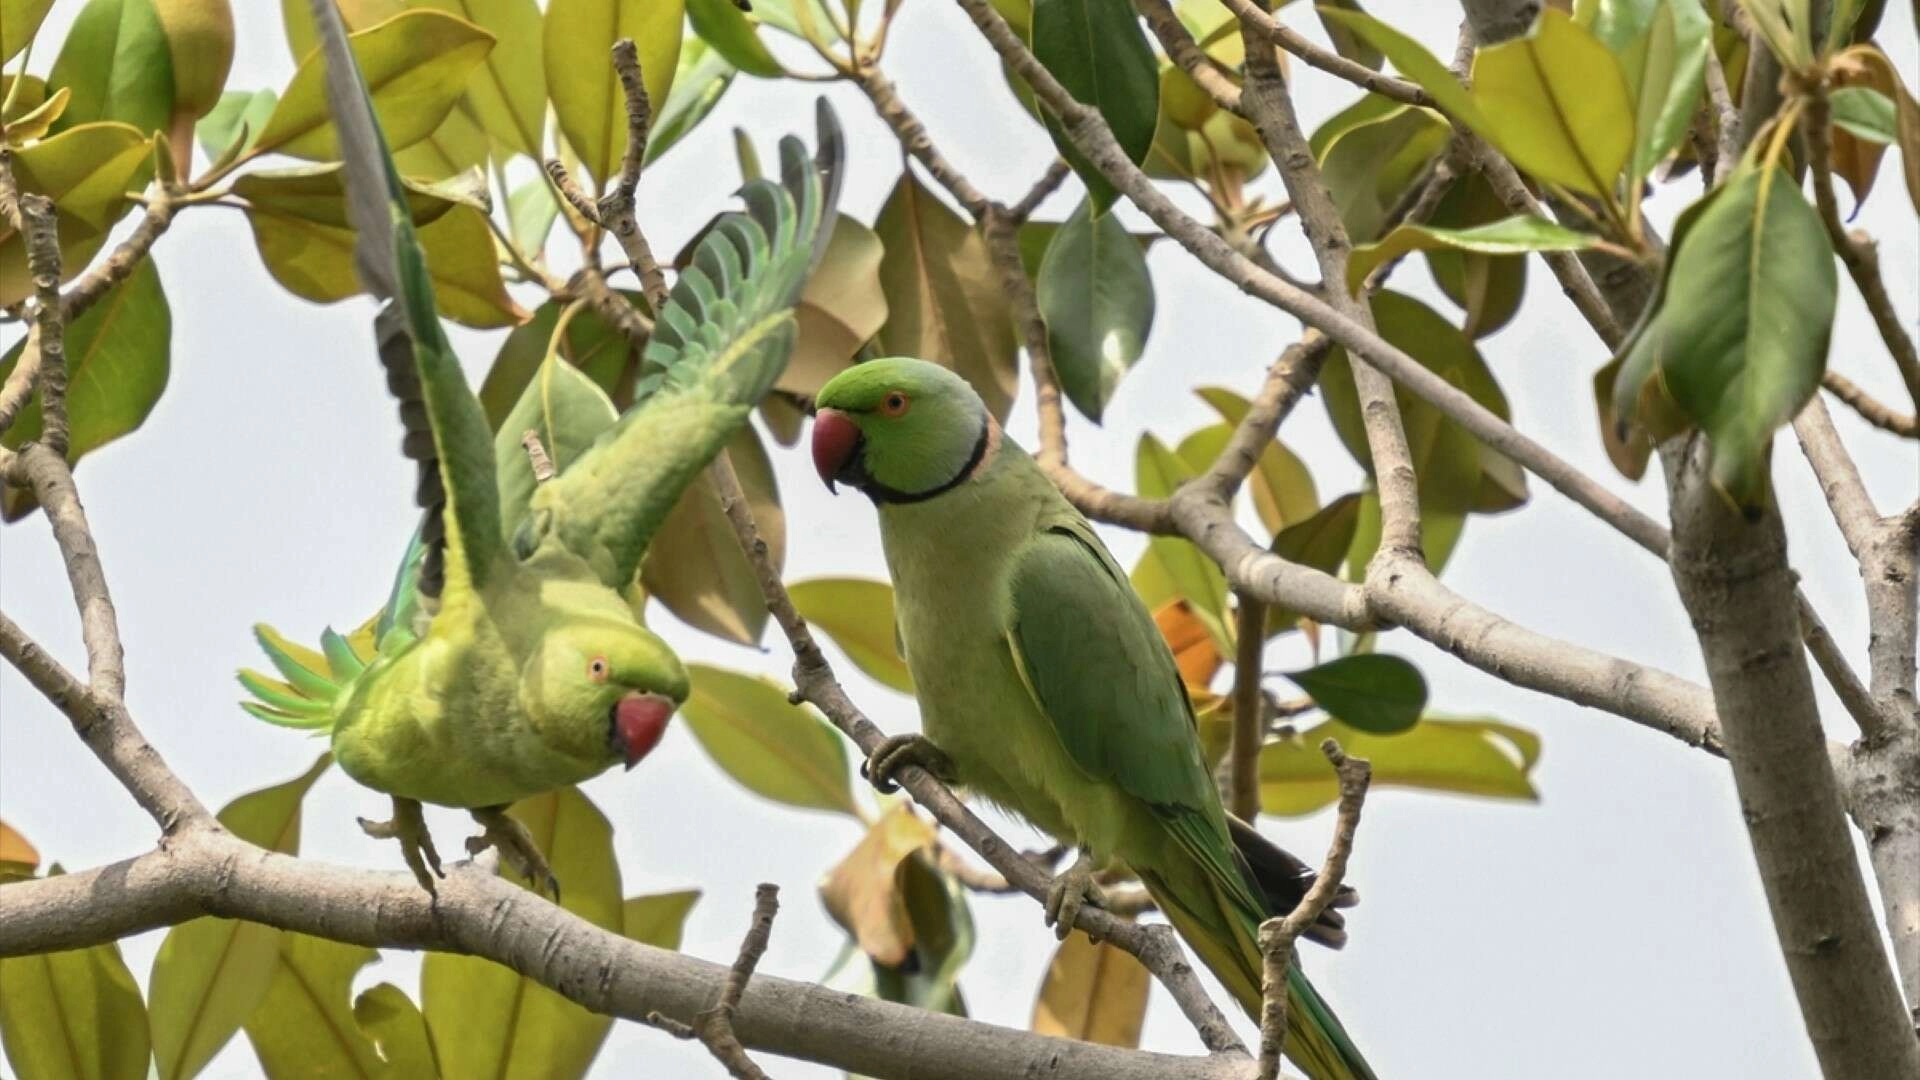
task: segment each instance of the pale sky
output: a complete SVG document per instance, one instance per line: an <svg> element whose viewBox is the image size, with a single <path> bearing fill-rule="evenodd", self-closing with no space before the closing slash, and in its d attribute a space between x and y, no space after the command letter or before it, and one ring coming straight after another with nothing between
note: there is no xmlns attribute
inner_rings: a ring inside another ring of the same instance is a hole
<svg viewBox="0 0 1920 1080"><path fill-rule="evenodd" d="M1309 950L1307 969L1382 1077L1457 1080L1724 1077L1785 1080L1816 1075L1723 763L1627 721L1508 686L1398 632L1380 643L1422 665L1436 712L1500 717L1542 735L1537 805L1378 789L1369 800L1349 878L1364 894L1343 953ZM321 747L241 713L233 669L261 661L248 628L263 619L301 640L360 621L381 599L414 522L412 474L370 345L367 301L318 307L287 294L264 273L241 214L192 208L155 249L174 319L171 384L143 430L84 461L77 474L120 613L133 715L171 765L210 806L302 772ZM781 884L784 904L762 971L801 980L822 977L844 941L816 899L817 881L860 837L852 819L771 805L735 786L678 726L640 768L591 781L586 790L613 822L627 895L697 886L707 891L688 922L685 951L724 963L734 956L759 880ZM1526 509L1472 522L1444 577L1449 586L1529 628L1705 681L1695 643L1664 567L1538 481ZM1299 333L1294 321L1234 291L1168 241L1151 249L1159 307L1144 359L1118 390L1104 429L1073 418L1073 462L1097 481L1130 489L1134 445L1144 429L1170 442L1216 418L1189 388L1221 384L1251 395L1267 363ZM914 0L901 12L884 65L945 152L987 193L1011 200L1052 156L1047 138L1005 91L995 59L954 4ZM0 671L0 815L67 868L92 867L148 850L155 830L54 712L8 667ZM1634 485L1605 462L1589 382L1608 356L1535 260L1522 316L1480 345L1524 430L1664 521L1658 473ZM674 251L726 201L738 178L728 128L743 126L764 149L788 131L812 138L812 87L740 78L707 122L644 177L640 213L656 250ZM1865 669L1866 622L1856 571L1788 433L1781 435L1773 469L1803 585L1858 668ZM884 575L873 512L860 497L828 498L799 447L773 454L788 514L788 576ZM1023 1028L1054 940L1026 898L975 897L979 944L961 982L975 1017ZM85 665L70 595L42 517L0 530L0 591L6 612L71 667ZM303 855L399 871L394 845L364 838L352 818L384 814L387 801L332 770L306 800ZM899 148L857 91L830 87L853 156L842 208L867 223L899 174ZM1878 236L1890 293L1912 326L1920 252L1895 153L1856 223ZM616 1023L594 1075L721 1076L702 1050L636 1024ZM1875 432L1835 404L1835 419L1883 509L1916 497L1916 445ZM230 88L282 87L291 71L275 3L235 3L240 45ZM1890 402L1904 404L1899 385L1845 274L1831 363ZM1324 500L1354 488L1360 475L1314 400L1290 417L1281 435L1311 466ZM775 630L759 653L688 630L659 608L654 622L686 658L785 677L791 657ZM1373 4L1445 57L1458 24L1453 4ZM889 732L914 726L912 703L839 666L856 700ZM1332 826L1328 814L1262 822L1266 833L1317 864ZM1308 127L1355 99L1351 89L1309 71L1299 79L1298 104ZM1198 1051L1197 1037L1156 989L1144 1042L1155 1049ZM1914 84L1913 9L1889 3L1879 37ZM504 335L460 331L455 341L477 385ZM360 977L416 989L418 958L393 951ZM203 1074L238 1079L259 1071L242 1035ZM1417 259L1393 280L1452 316ZM466 816L430 812L443 851L458 852ZM122 943L143 986L161 934ZM1689 176L1652 209L1663 225L1699 188ZM1301 273L1312 265L1294 230L1281 227L1280 257ZM1008 431L1032 442L1031 388L1024 383ZM81 0L59 0L41 42L59 41ZM838 1073L765 1056L761 1063L782 1079ZM1138 558L1140 537L1102 529L1123 564ZM1298 635L1270 653L1268 667L1300 666ZM1821 684L1830 733L1854 735ZM1059 194L1040 216L1063 219L1078 195ZM1288 20L1318 37L1301 4Z"/></svg>

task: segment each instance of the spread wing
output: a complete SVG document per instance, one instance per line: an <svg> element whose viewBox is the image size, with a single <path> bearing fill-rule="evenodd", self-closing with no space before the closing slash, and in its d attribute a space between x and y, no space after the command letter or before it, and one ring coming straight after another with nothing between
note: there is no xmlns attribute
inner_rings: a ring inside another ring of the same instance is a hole
<svg viewBox="0 0 1920 1080"><path fill-rule="evenodd" d="M311 5L326 61L326 90L343 153L348 212L356 231L355 262L362 283L383 305L374 322L378 351L404 426L403 453L418 464L416 499L424 513L417 541L420 552L410 550L401 575L415 593L429 598L456 595L482 586L502 541L491 431L442 330L422 249L416 241L403 190L332 0L312 0Z"/></svg>
<svg viewBox="0 0 1920 1080"><path fill-rule="evenodd" d="M747 420L751 408L768 391L787 364L796 333L794 306L831 233L845 148L837 121L823 99L818 105L818 159L810 159L796 137L781 140L782 181L755 180L742 191L747 210L728 215L707 233L658 317L644 355L651 391L560 474L534 491L531 514L514 538L514 551L525 558L549 535L591 564L609 588L629 585L651 538L688 485Z"/></svg>

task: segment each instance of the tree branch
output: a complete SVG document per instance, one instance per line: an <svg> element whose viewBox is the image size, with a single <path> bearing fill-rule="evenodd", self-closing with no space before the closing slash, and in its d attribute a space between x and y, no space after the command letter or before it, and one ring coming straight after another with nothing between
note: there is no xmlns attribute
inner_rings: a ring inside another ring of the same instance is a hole
<svg viewBox="0 0 1920 1080"><path fill-rule="evenodd" d="M1431 108L1437 105L1417 84L1381 73L1319 46L1284 24L1250 0L1221 0L1224 6L1241 20L1243 28L1251 30L1250 36L1265 37L1274 44L1313 67L1368 91L1406 104Z"/></svg>
<svg viewBox="0 0 1920 1080"><path fill-rule="evenodd" d="M1830 367L1823 373L1822 386L1869 423L1893 434L1907 438L1920 438L1920 415L1903 415L1871 396L1865 389Z"/></svg>
<svg viewBox="0 0 1920 1080"><path fill-rule="evenodd" d="M664 1016L655 1020L678 1035L682 1026L686 1029L683 1037L699 1039L735 1080L768 1080L767 1074L752 1061L734 1032L732 1020L755 969L769 943L773 921L778 911L778 886L764 882L756 889L756 904L749 930L742 943L738 957L729 971L718 1002L713 1006L697 1014L692 1025L679 1025Z"/></svg>

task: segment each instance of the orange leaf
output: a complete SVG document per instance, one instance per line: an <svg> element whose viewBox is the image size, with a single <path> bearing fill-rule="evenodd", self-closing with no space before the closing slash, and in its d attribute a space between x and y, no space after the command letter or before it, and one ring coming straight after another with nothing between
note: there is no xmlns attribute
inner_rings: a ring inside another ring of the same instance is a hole
<svg viewBox="0 0 1920 1080"><path fill-rule="evenodd" d="M902 884L902 873L907 860L933 842L934 828L914 813L908 804L900 803L877 819L857 846L831 870L820 888L821 897L831 916L857 940L863 950L878 963L894 968L905 962L915 942Z"/></svg>
<svg viewBox="0 0 1920 1080"><path fill-rule="evenodd" d="M40 854L22 835L4 822L0 820L0 863L15 863L22 864L30 870L37 868L40 862Z"/></svg>
<svg viewBox="0 0 1920 1080"><path fill-rule="evenodd" d="M1035 1004L1030 1028L1037 1033L1130 1048L1138 1046L1150 987L1149 973L1133 956L1107 943L1093 944L1084 933L1076 932L1063 941L1051 962Z"/></svg>
<svg viewBox="0 0 1920 1080"><path fill-rule="evenodd" d="M1175 599L1164 604L1153 614L1156 624L1172 650L1182 679L1190 690L1206 690L1222 664L1222 656L1204 624L1194 614L1191 604L1186 599Z"/></svg>

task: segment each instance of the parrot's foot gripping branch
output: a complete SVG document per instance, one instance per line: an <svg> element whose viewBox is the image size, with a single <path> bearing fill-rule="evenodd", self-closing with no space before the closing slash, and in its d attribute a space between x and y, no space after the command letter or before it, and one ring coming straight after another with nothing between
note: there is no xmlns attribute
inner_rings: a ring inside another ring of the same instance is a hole
<svg viewBox="0 0 1920 1080"><path fill-rule="evenodd" d="M471 810L472 817L485 829L481 835L468 838L466 845L468 852L476 857L490 847L497 849L515 870L537 889L543 884L557 904L560 900L560 885L547 860L524 826L506 813L507 806Z"/></svg>
<svg viewBox="0 0 1920 1080"><path fill-rule="evenodd" d="M1046 924L1054 929L1057 938L1064 941L1074 928L1082 906L1105 908L1106 902L1105 894L1093 879L1093 865L1090 857L1082 851L1071 866L1057 875L1049 888L1044 908ZM1100 939L1089 932L1089 938L1098 944Z"/></svg>
<svg viewBox="0 0 1920 1080"><path fill-rule="evenodd" d="M903 734L889 737L871 752L861 767L861 775L884 795L898 790L898 785L892 778L897 771L909 765L918 766L949 786L957 782L958 773L952 761L938 746L920 734Z"/></svg>
<svg viewBox="0 0 1920 1080"><path fill-rule="evenodd" d="M393 814L391 819L383 822L359 818L358 823L366 834L377 839L393 839L400 843L405 861L425 890L436 894L435 877L445 877L440 860L424 821L422 806L419 801L395 796L392 800Z"/></svg>

